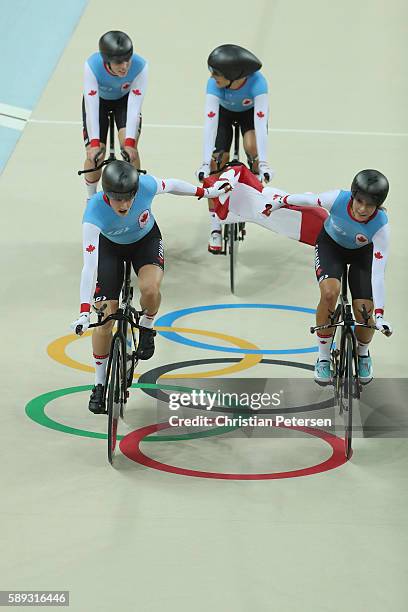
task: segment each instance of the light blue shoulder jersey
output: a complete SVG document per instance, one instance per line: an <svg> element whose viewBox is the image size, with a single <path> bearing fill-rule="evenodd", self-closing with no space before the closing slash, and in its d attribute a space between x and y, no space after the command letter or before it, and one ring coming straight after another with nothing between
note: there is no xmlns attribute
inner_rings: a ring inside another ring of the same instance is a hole
<svg viewBox="0 0 408 612"><path fill-rule="evenodd" d="M330 209L330 214L324 224L325 229L332 239L340 245L348 249L358 249L373 241L374 235L383 227L388 224L388 217L384 210L378 209L374 215L367 221L363 223L354 220L351 214L351 191L343 191L341 190Z"/></svg>
<svg viewBox="0 0 408 612"><path fill-rule="evenodd" d="M147 61L137 54L133 54L130 67L128 73L125 77L114 76L109 73L104 64L103 59L100 53L96 52L88 58L87 62L98 83L101 98L111 100L115 100L124 96L128 93L132 82L143 69Z"/></svg>
<svg viewBox="0 0 408 612"><path fill-rule="evenodd" d="M123 217L118 215L110 206L106 197L102 191L94 195L89 201L86 207L83 218L83 224L86 223L92 224L98 227L103 235L114 243L123 244L128 244L136 242L142 239L153 227L155 220L151 210L152 201L158 190L158 184L156 178L150 175L145 175L141 174L139 180L139 187L130 209L127 215Z"/></svg>
<svg viewBox="0 0 408 612"><path fill-rule="evenodd" d="M243 85L238 89L234 90L226 88L218 88L215 81L211 76L208 80L206 93L211 94L219 98L220 105L228 110L236 112L241 112L254 107L254 98L259 95L268 93L268 86L265 77L258 71L248 77Z"/></svg>

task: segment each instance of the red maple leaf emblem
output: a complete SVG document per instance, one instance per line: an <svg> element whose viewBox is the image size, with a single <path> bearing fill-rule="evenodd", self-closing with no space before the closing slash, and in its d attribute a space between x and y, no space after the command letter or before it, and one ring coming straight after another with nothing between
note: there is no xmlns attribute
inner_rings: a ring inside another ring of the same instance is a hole
<svg viewBox="0 0 408 612"><path fill-rule="evenodd" d="M87 253L88 252L91 253L95 250L95 246L91 244L86 248Z"/></svg>
<svg viewBox="0 0 408 612"><path fill-rule="evenodd" d="M368 240L363 236L358 236L357 239L360 242L365 242Z"/></svg>
<svg viewBox="0 0 408 612"><path fill-rule="evenodd" d="M208 114L209 119L210 118L212 118L217 114L212 111L211 110Z"/></svg>
<svg viewBox="0 0 408 612"><path fill-rule="evenodd" d="M272 205L270 204L266 204L264 209L261 214L265 215L265 216L269 217L272 211Z"/></svg>
<svg viewBox="0 0 408 612"><path fill-rule="evenodd" d="M263 118L265 115L262 111L258 111L257 114L257 115L259 118Z"/></svg>
<svg viewBox="0 0 408 612"><path fill-rule="evenodd" d="M132 91L134 95L140 96L141 95L141 91L138 89L133 89Z"/></svg>
<svg viewBox="0 0 408 612"><path fill-rule="evenodd" d="M162 189L164 190L166 186L164 180L162 180Z"/></svg>
<svg viewBox="0 0 408 612"><path fill-rule="evenodd" d="M379 251L374 254L374 255L376 259L382 259L383 257L382 253Z"/></svg>
<svg viewBox="0 0 408 612"><path fill-rule="evenodd" d="M149 214L146 210L145 214L144 212L140 218L140 222L143 223L147 221Z"/></svg>
<svg viewBox="0 0 408 612"><path fill-rule="evenodd" d="M122 87L124 90L129 88L130 86L130 84L129 83L125 83Z"/></svg>
<svg viewBox="0 0 408 612"><path fill-rule="evenodd" d="M102 365L102 362L98 361L96 361L96 365Z"/></svg>
<svg viewBox="0 0 408 612"><path fill-rule="evenodd" d="M90 96L93 96L97 94L97 91L96 90L92 90L88 92L89 97Z"/></svg>

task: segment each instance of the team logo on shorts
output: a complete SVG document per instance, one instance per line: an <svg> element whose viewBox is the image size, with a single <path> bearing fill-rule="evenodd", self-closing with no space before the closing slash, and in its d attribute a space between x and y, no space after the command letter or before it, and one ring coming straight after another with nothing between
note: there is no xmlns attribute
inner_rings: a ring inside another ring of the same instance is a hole
<svg viewBox="0 0 408 612"><path fill-rule="evenodd" d="M121 90L124 91L128 91L130 87L131 83L130 82L126 82L121 85Z"/></svg>
<svg viewBox="0 0 408 612"><path fill-rule="evenodd" d="M244 106L248 106L252 104L253 104L253 99L247 98L246 98L242 101L242 105Z"/></svg>
<svg viewBox="0 0 408 612"><path fill-rule="evenodd" d="M149 210L145 210L140 214L139 219L138 218L140 228L141 228L145 227L148 222L150 218L150 215Z"/></svg>
<svg viewBox="0 0 408 612"><path fill-rule="evenodd" d="M355 238L356 243L360 245L366 244L369 242L368 237L363 234L357 234Z"/></svg>

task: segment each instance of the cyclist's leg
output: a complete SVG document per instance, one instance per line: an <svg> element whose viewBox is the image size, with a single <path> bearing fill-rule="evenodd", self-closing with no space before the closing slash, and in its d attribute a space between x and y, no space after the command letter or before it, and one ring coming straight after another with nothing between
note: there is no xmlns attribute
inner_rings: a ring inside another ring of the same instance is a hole
<svg viewBox="0 0 408 612"><path fill-rule="evenodd" d="M243 145L251 171L255 174L259 174L258 159L258 154L255 129L254 124L254 109L252 108L238 114L240 117L240 126L243 139Z"/></svg>
<svg viewBox="0 0 408 612"><path fill-rule="evenodd" d="M139 335L139 342L137 350L137 358L144 360L148 359L154 354L154 339L155 333L152 328L161 302L160 286L162 281L164 269L164 253L161 233L156 223L149 233L140 240L132 251L131 259L133 267L138 277L138 285L140 293L140 303L143 314L140 319L139 323L141 327Z"/></svg>
<svg viewBox="0 0 408 612"><path fill-rule="evenodd" d="M374 321L373 317L374 307L372 296L371 274L373 245L370 244L357 250L353 257L349 270L349 283L355 320L362 323L366 321L361 311L365 310L369 316L367 323L374 326ZM373 374L372 361L369 352L369 346L375 330L362 327L356 327L355 332L358 343L359 369L359 375L361 382L366 384L371 381Z"/></svg>
<svg viewBox="0 0 408 612"><path fill-rule="evenodd" d="M104 159L106 152L106 141L108 129L108 119L109 105L107 100L100 99L99 108L100 149L98 160L98 164ZM90 172L84 175L88 199L97 192L97 185L101 175L101 170L94 172ZM84 100L82 100L83 132L83 136L87 155L91 149L91 145L88 132L86 110ZM84 169L88 170L95 167L95 162L86 157L84 164Z"/></svg>
<svg viewBox="0 0 408 612"><path fill-rule="evenodd" d="M100 234L99 243L98 270L94 299L96 307L103 309L103 318L117 311L118 305L118 300L123 280L123 258L121 254L121 245L116 245ZM107 364L111 343L114 321L109 321L104 325L93 329L92 338L92 345L95 368L95 383L89 404L89 409L96 413L104 411L103 398Z"/></svg>
<svg viewBox="0 0 408 612"><path fill-rule="evenodd" d="M316 277L319 283L320 293L320 299L316 313L316 325L319 326L330 323L330 317L335 311L338 298L340 293L341 285L340 281L344 265L344 259L340 248L327 234L323 228L318 238L315 249L315 269ZM330 366L330 350L334 329L330 329L317 331L319 356L315 368L315 380L323 384L330 382L331 377Z"/></svg>
<svg viewBox="0 0 408 612"><path fill-rule="evenodd" d="M232 113L221 106L219 108L219 118L216 139L210 167L211 172L215 172L226 164L229 160L229 151L231 146L233 135L233 130L232 126L236 113ZM210 219L210 224L211 228L208 245L208 252L216 254L222 250L222 241L221 224L214 210L214 204L210 198L208 204Z"/></svg>
<svg viewBox="0 0 408 612"><path fill-rule="evenodd" d="M128 103L128 93L125 96L115 101L115 107L114 111L115 115L115 121L118 131L119 142L122 149L126 147L126 151L130 157L130 161L136 168L140 169L140 158L138 150L138 144L141 132L142 122L141 114L139 118L137 133L128 137L135 141L131 143L125 143L126 135L127 105Z"/></svg>

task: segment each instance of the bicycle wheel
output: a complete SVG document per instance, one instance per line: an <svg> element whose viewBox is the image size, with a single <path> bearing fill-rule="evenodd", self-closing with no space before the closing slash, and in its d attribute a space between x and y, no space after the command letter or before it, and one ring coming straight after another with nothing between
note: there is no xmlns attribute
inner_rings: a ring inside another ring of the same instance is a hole
<svg viewBox="0 0 408 612"><path fill-rule="evenodd" d="M236 280L236 268L237 262L239 241L238 228L238 224L235 223L228 226L229 232L229 239L228 243L230 264L230 288L232 293L235 294Z"/></svg>
<svg viewBox="0 0 408 612"><path fill-rule="evenodd" d="M108 431L108 460L112 465L117 446L117 430L119 418L123 410L124 396L125 391L124 386L124 371L123 348L120 336L116 336L113 341L110 366L108 371L106 384L107 392Z"/></svg>
<svg viewBox="0 0 408 612"><path fill-rule="evenodd" d="M352 427L353 405L354 386L353 365L353 343L351 335L347 334L345 341L345 364L343 378L342 406L345 432L345 454L348 460L350 458L352 450Z"/></svg>

